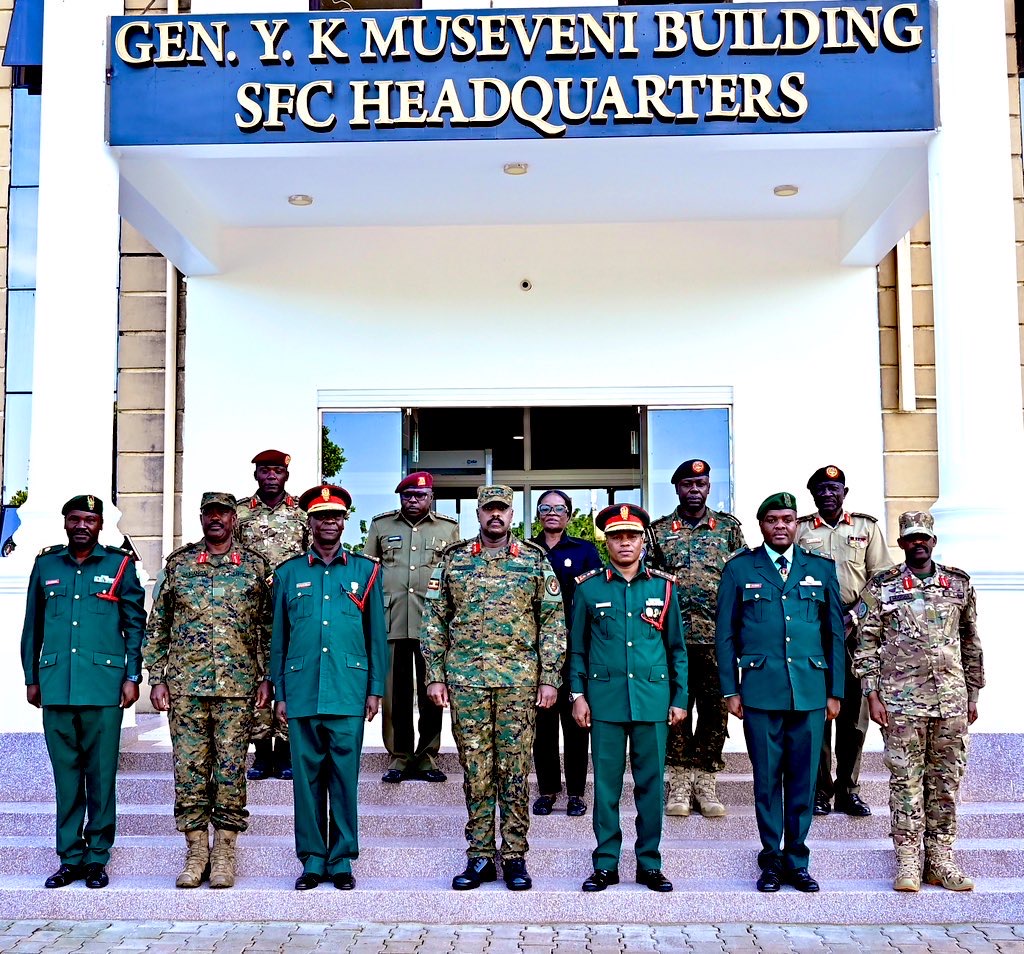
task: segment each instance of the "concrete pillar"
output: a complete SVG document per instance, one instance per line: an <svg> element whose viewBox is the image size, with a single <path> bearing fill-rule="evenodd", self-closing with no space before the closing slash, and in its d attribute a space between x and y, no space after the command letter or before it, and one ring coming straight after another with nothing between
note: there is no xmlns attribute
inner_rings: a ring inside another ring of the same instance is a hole
<svg viewBox="0 0 1024 954"><path fill-rule="evenodd" d="M938 19L938 66L941 128L932 145L929 157L940 495L935 507L939 559L969 571L979 591L979 616L990 684L982 697L980 731L1023 731L1024 719L1009 705L1016 691L1013 676L1020 615L1024 608L1024 556L1012 537L1019 518L1010 487L1024 468L1024 442L1018 314L1004 2L1000 0L982 0L967 7L941 0ZM988 700L990 720L984 720Z"/></svg>

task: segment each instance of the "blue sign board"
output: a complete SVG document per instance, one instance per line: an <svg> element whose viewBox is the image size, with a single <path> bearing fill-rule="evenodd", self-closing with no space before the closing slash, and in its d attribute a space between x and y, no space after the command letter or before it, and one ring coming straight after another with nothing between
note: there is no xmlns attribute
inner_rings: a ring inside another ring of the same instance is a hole
<svg viewBox="0 0 1024 954"><path fill-rule="evenodd" d="M788 3L620 7L351 11L338 15L314 14L111 17L108 134L110 145L282 143L810 133L930 130L936 127L932 3L888 1L868 4Z"/></svg>

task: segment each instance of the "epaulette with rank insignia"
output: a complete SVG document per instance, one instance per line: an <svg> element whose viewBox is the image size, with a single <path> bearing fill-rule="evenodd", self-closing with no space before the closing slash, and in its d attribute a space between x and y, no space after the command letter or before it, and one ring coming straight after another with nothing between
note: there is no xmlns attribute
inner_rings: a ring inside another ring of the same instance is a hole
<svg viewBox="0 0 1024 954"><path fill-rule="evenodd" d="M831 563L835 563L835 559L830 556L809 550L799 545L798 548L802 554L806 556L824 560Z"/></svg>
<svg viewBox="0 0 1024 954"><path fill-rule="evenodd" d="M442 557L452 551L472 544L476 542L476 538L464 538L447 545L441 552Z"/></svg>
<svg viewBox="0 0 1024 954"><path fill-rule="evenodd" d="M797 517L797 522L801 523L813 521L817 514L815 513Z"/></svg>
<svg viewBox="0 0 1024 954"><path fill-rule="evenodd" d="M677 584L678 580L676 576L670 573L654 568L648 568L648 569L651 576L661 578L670 581L675 584Z"/></svg>
<svg viewBox="0 0 1024 954"><path fill-rule="evenodd" d="M135 557L136 555L133 551L127 548L118 546L106 546L106 549L112 553L118 554L122 556L126 556Z"/></svg>
<svg viewBox="0 0 1024 954"><path fill-rule="evenodd" d="M734 552L727 557L726 562L727 563L738 557L752 552L748 546L744 545L744 546Z"/></svg>
<svg viewBox="0 0 1024 954"><path fill-rule="evenodd" d="M883 584L902 577L902 566L896 565L880 571L873 576L869 582Z"/></svg>
<svg viewBox="0 0 1024 954"><path fill-rule="evenodd" d="M361 557L367 560L377 564L382 563L380 559L374 556L372 556L363 552L349 551L351 555Z"/></svg>
<svg viewBox="0 0 1024 954"><path fill-rule="evenodd" d="M275 570L280 569L286 565L286 564L299 559L305 559L308 553L304 552L299 554L294 554L283 561L275 568Z"/></svg>
<svg viewBox="0 0 1024 954"><path fill-rule="evenodd" d="M37 556L41 556L49 554L57 551L63 548L67 544L57 544L42 548L38 553Z"/></svg>
<svg viewBox="0 0 1024 954"><path fill-rule="evenodd" d="M388 518L397 516L401 512L398 510L393 510L391 511L383 512L374 516L371 521L371 522L375 521L379 519Z"/></svg>
<svg viewBox="0 0 1024 954"><path fill-rule="evenodd" d="M575 577L575 583L578 585L591 578L603 572L603 567L598 567Z"/></svg>
<svg viewBox="0 0 1024 954"><path fill-rule="evenodd" d="M849 512L851 517L857 517L865 519L873 523L877 523L879 519L869 514L858 512Z"/></svg>
<svg viewBox="0 0 1024 954"><path fill-rule="evenodd" d="M433 512L432 515L435 518L456 524L459 523L458 519L447 514L442 513L438 512Z"/></svg>
<svg viewBox="0 0 1024 954"><path fill-rule="evenodd" d="M943 565L936 564L936 568L944 571L948 575L956 575L960 576L969 582L970 578L969 574L965 571L959 568L953 566L942 564Z"/></svg>
<svg viewBox="0 0 1024 954"><path fill-rule="evenodd" d="M717 517L720 518L721 522L730 522L738 526L741 526L741 521L734 515L728 512L715 512Z"/></svg>
<svg viewBox="0 0 1024 954"><path fill-rule="evenodd" d="M539 545L530 540L516 540L521 548L531 549L543 557L546 557L546 551Z"/></svg>
<svg viewBox="0 0 1024 954"><path fill-rule="evenodd" d="M165 561L165 567L170 567L172 562L176 562L188 552L200 544L194 542L194 543L185 544L171 552L167 557Z"/></svg>

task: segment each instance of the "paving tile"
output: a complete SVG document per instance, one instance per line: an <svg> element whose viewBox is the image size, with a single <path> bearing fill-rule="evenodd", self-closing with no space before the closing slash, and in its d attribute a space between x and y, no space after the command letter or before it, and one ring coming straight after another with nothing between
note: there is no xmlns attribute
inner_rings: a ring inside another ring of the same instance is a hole
<svg viewBox="0 0 1024 954"><path fill-rule="evenodd" d="M996 946L1001 954L1021 954L1024 950L1024 940L1015 937L1012 939L996 939Z"/></svg>

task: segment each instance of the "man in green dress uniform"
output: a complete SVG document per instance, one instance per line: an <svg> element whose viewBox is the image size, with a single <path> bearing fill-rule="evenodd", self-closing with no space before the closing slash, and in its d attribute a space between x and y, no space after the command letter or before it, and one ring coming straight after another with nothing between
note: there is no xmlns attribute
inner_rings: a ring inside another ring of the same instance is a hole
<svg viewBox="0 0 1024 954"><path fill-rule="evenodd" d="M304 868L294 885L297 890L312 890L328 877L340 891L355 888L350 862L358 856L357 787L365 718L369 722L377 714L386 679L387 639L379 561L342 549L341 537L352 500L345 488L323 483L304 492L299 504L307 514L313 543L308 553L289 559L276 570L273 584L274 604L271 663L277 701L277 717L288 721L292 749L296 852Z"/></svg>
<svg viewBox="0 0 1024 954"><path fill-rule="evenodd" d="M797 529L796 501L792 494L781 492L766 498L756 512L765 545L739 552L725 565L718 594L716 642L722 691L731 714L742 721L753 772L755 808L762 849L757 858L761 871L756 887L763 892L779 891L783 880L803 892L818 892L819 886L807 871L809 852L805 843L813 816L813 799L825 720L836 718L844 688L844 637L841 600L834 562L794 546Z"/></svg>
<svg viewBox="0 0 1024 954"><path fill-rule="evenodd" d="M46 888L58 888L84 878L89 888L104 888L109 881L105 870L116 829L115 783L123 712L138 700L142 661L141 649L145 622L144 597L130 552L98 544L104 503L93 495L78 495L61 508L69 544L44 548L36 558L30 577L21 646L27 702L42 709L44 736L53 769L56 801L56 848L62 864L45 882Z"/></svg>
<svg viewBox="0 0 1024 954"><path fill-rule="evenodd" d="M618 867L622 841L619 810L628 743L637 810L636 881L654 891L671 892L673 885L662 873L660 847L663 805L663 777L669 728L687 718L687 658L674 576L645 566L641 556L645 530L650 526L650 517L640 506L626 504L607 507L596 516L596 526L605 533L611 565L577 577L571 630L569 675L574 717L580 726L590 728L595 790L593 822L597 845L593 854L594 871L581 887L591 893L619 882Z"/></svg>

